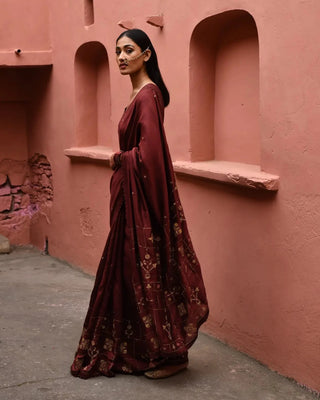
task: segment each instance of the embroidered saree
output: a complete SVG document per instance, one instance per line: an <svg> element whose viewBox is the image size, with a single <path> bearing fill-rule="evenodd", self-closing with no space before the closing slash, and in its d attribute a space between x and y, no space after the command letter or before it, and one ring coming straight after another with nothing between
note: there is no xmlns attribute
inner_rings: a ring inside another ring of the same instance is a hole
<svg viewBox="0 0 320 400"><path fill-rule="evenodd" d="M199 326L207 319L208 309L205 290L198 261L193 249L177 189L172 165L163 127L164 110L161 93L156 85L148 84L141 89L125 111L119 124L119 137L121 153L121 160L112 177L110 185L111 196L110 205L110 231L98 269L83 330L71 369L72 375L87 378L98 375L113 376L116 372L127 373L140 373L164 364L182 363L186 361L189 348L197 338Z"/></svg>

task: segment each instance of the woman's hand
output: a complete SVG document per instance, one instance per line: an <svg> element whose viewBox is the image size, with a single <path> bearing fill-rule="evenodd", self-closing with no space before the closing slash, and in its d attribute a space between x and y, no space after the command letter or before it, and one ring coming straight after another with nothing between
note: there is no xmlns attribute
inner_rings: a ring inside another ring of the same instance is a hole
<svg viewBox="0 0 320 400"><path fill-rule="evenodd" d="M110 161L110 166L113 171L115 168L115 163L114 159L115 153L111 155L110 159L109 163Z"/></svg>
<svg viewBox="0 0 320 400"><path fill-rule="evenodd" d="M113 153L110 158L110 167L114 170L119 167L120 167L121 163L121 157L122 151L118 151L120 152Z"/></svg>

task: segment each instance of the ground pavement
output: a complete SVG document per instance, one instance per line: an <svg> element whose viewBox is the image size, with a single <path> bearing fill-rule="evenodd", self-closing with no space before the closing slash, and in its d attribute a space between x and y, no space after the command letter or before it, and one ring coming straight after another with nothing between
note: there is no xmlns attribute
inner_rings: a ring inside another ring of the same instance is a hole
<svg viewBox="0 0 320 400"><path fill-rule="evenodd" d="M190 367L184 372L165 380L152 381L144 377L118 375L114 378L99 377L86 380L72 377L69 373L69 367L78 342L93 283L93 278L57 259L41 254L33 248L18 248L9 254L0 254L0 400L107 400L111 399L122 400L190 400L309 400L317 398L315 394L310 393L293 382L269 370L250 358L228 347L203 333L190 351Z"/></svg>

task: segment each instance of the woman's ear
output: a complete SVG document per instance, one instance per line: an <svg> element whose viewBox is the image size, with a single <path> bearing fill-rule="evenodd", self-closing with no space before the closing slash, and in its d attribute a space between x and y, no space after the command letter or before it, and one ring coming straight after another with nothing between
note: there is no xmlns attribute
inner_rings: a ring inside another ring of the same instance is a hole
<svg viewBox="0 0 320 400"><path fill-rule="evenodd" d="M150 49L146 49L144 57L144 61L147 62L150 58L152 53Z"/></svg>

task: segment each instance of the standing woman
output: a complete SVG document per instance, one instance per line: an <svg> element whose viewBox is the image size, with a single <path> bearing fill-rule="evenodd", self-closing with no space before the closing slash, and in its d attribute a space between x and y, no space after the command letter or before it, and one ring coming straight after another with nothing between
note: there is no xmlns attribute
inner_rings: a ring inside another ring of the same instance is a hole
<svg viewBox="0 0 320 400"><path fill-rule="evenodd" d="M114 171L111 181L110 220L110 232L99 266L81 338L71 369L72 375L87 378L98 375L113 376L116 372L134 374L143 373L149 378L165 378L186 368L188 364L188 350L197 338L199 326L207 319L208 307L200 267L192 246L176 185L173 169L163 127L164 109L169 103L169 94L160 74L156 53L148 36L142 30L132 29L122 33L116 41L116 58L121 74L130 76L133 89L130 101L124 112L119 124L120 151L112 155L110 163Z"/></svg>

